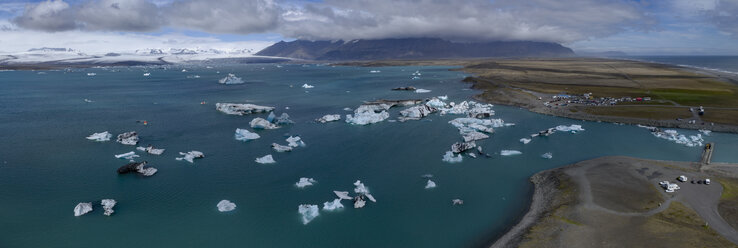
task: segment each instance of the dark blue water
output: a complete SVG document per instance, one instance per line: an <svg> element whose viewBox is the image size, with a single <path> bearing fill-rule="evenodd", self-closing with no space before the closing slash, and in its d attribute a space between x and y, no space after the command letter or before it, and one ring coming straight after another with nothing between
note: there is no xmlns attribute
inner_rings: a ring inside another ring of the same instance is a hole
<svg viewBox="0 0 738 248"><path fill-rule="evenodd" d="M510 227L527 209L531 187L527 178L539 171L605 155L623 155L662 160L698 160L701 149L655 138L645 129L632 126L580 121L541 115L512 107L496 106L497 116L516 126L498 128L490 139L478 142L493 158L465 158L461 164L442 163L441 157L460 136L448 121L459 116L435 114L420 121L384 122L367 126L353 126L341 121L321 125L312 121L326 114L347 114L346 107L354 108L366 100L420 98L447 94L450 101L469 100L476 92L460 81L465 75L445 67L403 67L371 68L287 65L223 65L212 68L189 66L184 74L180 68L99 68L39 73L32 71L0 71L0 185L0 247L219 247L474 247L490 241ZM152 144L168 150L161 156L139 154L160 172L149 178L116 174L115 170L127 162L112 156L135 149L113 142L96 143L85 139L91 133L109 131L114 134L138 130L143 145ZM262 138L244 143L233 139L235 128L249 128L249 120L267 115L229 116L215 111L215 102L252 103L277 107L277 114L287 112L296 123L280 129L257 131ZM378 201L360 209L347 208L334 212L325 212L305 226L296 210L300 204L318 204L334 199L333 190L352 191L355 179L364 181ZM715 161L738 162L736 135L715 133L704 139L717 143ZM100 206L86 216L74 217L72 210L78 202L98 201L106 197L118 200L114 216L103 216ZM519 139L546 128L579 123L587 130L576 134L560 133L523 145ZM286 154L271 151L270 143L286 144L287 135L300 135L308 145ZM193 164L174 160L178 152L200 150L207 155ZM242 85L219 85L216 81L231 71L248 82ZM215 205L224 198L238 204L234 212L219 213ZM410 85L433 91L427 94L390 91L391 88ZM318 184L301 190L293 185L301 177L313 177ZM277 164L266 165L256 164L254 158L273 153ZM431 173L439 187L426 191L422 175ZM524 155L507 157L497 155L501 149L521 150ZM454 197L464 199L464 206L451 206ZM410 80L416 69L424 73L420 80ZM553 160L539 158L545 152L553 152ZM298 87L304 83L315 85L313 90ZM678 130L686 135L696 135L697 131ZM394 120L399 108L390 111ZM144 71L152 72L150 77L142 77ZM147 120L148 125L142 125L136 120ZM378 68L382 73L368 73ZM98 76L85 76L92 71ZM186 78L196 74L202 78Z"/></svg>

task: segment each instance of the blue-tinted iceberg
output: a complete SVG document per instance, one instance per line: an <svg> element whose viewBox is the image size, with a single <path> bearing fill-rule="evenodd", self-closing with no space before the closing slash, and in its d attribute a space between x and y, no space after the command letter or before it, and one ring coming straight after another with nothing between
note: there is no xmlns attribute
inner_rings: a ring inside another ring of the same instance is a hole
<svg viewBox="0 0 738 248"><path fill-rule="evenodd" d="M428 181L427 179L427 185L426 183L425 189L431 189L436 187L436 183L429 179Z"/></svg>
<svg viewBox="0 0 738 248"><path fill-rule="evenodd" d="M303 188L308 186L312 186L315 182L316 183L318 182L312 178L309 178L301 177L298 182L294 184L299 188Z"/></svg>
<svg viewBox="0 0 738 248"><path fill-rule="evenodd" d="M460 154L455 156L453 152L449 151L447 151L444 155L442 161L450 163L458 163L463 161L463 157Z"/></svg>
<svg viewBox="0 0 738 248"><path fill-rule="evenodd" d="M262 164L269 164L276 163L276 162L273 158L271 154L267 155L264 155L266 156L260 157L255 159L255 162Z"/></svg>
<svg viewBox="0 0 738 248"><path fill-rule="evenodd" d="M236 204L228 200L221 200L216 206L219 212L227 212L235 210L236 206Z"/></svg>
<svg viewBox="0 0 738 248"><path fill-rule="evenodd" d="M298 213L301 214L302 222L306 225L314 219L319 216L319 209L317 205L304 204L300 204L298 208Z"/></svg>
<svg viewBox="0 0 738 248"><path fill-rule="evenodd" d="M234 138L239 141L245 141L259 139L260 137L258 134L251 132L245 129L243 129L237 128L234 135Z"/></svg>
<svg viewBox="0 0 738 248"><path fill-rule="evenodd" d="M325 123L335 121L337 121L341 119L341 116L338 114L333 114L331 115L324 115L323 117L316 119L316 122Z"/></svg>
<svg viewBox="0 0 738 248"><path fill-rule="evenodd" d="M222 84L228 84L226 85L235 84L243 84L244 82L242 79L233 74L229 73L226 77L219 80L219 83Z"/></svg>
<svg viewBox="0 0 738 248"><path fill-rule="evenodd" d="M344 208L343 204L341 204L341 199L339 198L335 199L333 201L325 202L323 208L324 211L332 211L336 210L340 208Z"/></svg>
<svg viewBox="0 0 738 248"><path fill-rule="evenodd" d="M113 214L114 212L113 207L118 203L113 199L103 199L102 201L101 199L101 204L104 210L104 215L109 216Z"/></svg>
<svg viewBox="0 0 738 248"><path fill-rule="evenodd" d="M92 206L91 202L84 202L76 205L74 209L74 216L80 216L92 211Z"/></svg>

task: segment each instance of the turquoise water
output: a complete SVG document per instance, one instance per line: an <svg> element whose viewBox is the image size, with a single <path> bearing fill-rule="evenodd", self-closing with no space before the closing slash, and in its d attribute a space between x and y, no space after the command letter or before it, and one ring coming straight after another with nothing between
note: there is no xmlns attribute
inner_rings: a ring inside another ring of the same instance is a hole
<svg viewBox="0 0 738 248"><path fill-rule="evenodd" d="M366 100L415 98L448 95L450 101L469 100L476 92L460 81L465 75L448 67L403 67L369 68L304 65L220 65L210 69L200 66L187 66L188 73L179 68L98 68L48 72L18 71L0 72L0 185L0 247L217 247L469 247L484 245L504 232L526 211L532 188L526 178L539 171L605 155L623 155L666 160L698 160L701 150L654 137L644 128L605 123L585 122L536 114L513 107L495 106L496 117L517 125L498 128L491 138L478 142L493 158L465 158L461 164L442 163L441 157L461 135L447 122L459 116L435 114L420 121L386 122L365 126L352 126L342 121L324 124L312 122L325 114L348 114L343 108L354 108ZM161 157L138 153L160 172L149 178L116 174L116 169L127 162L112 156L135 149L113 142L95 143L84 138L92 133L106 131L116 134L134 130L139 132L142 145L150 144L167 149ZM277 107L277 114L287 112L296 123L280 129L257 131L261 138L247 143L233 139L235 128L249 128L249 120L267 115L229 116L215 111L215 102L252 103ZM357 178L366 184L378 201L360 209L347 208L334 212L325 212L305 226L296 210L300 204L318 204L334 199L333 190L352 191ZM717 143L714 161L738 162L736 135L714 133L705 140ZM106 197L118 200L113 217L104 216L99 205L89 214L74 218L72 211L78 202L98 201ZM560 132L524 145L518 140L547 127L580 123L586 131L573 134ZM300 135L308 145L288 153L272 152L270 143L284 144L288 135ZM178 152L200 150L207 156L192 163L174 160ZM230 71L247 81L242 85L220 85L215 82ZM216 204L224 198L238 204L234 212L218 213ZM410 85L433 91L427 94L390 91L391 88ZM316 178L318 184L300 190L293 185L301 177ZM266 165L256 164L254 158L273 153L277 164ZM433 174L438 187L426 191L424 174ZM499 157L501 149L521 150L521 156ZM451 206L454 197L464 199L464 206ZM420 80L410 80L415 70L423 72ZM541 159L540 154L553 152L553 160ZM394 120L401 107L390 110ZM316 86L312 89L299 88L304 83ZM679 130L683 134L694 135L697 131ZM151 77L142 77L144 70L151 72ZM147 127L135 121L147 119ZM382 73L368 73L378 68ZM92 71L98 76L85 76ZM186 78L198 74L202 78Z"/></svg>

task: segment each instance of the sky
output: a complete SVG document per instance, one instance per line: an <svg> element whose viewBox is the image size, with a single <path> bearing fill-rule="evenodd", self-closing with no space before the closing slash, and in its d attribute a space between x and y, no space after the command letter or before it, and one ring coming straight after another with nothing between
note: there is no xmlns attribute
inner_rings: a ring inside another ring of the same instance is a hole
<svg viewBox="0 0 738 248"><path fill-rule="evenodd" d="M738 55L738 0L420 0L319 0L309 1L287 0L0 0L0 53L20 52L39 47L64 47L90 53L123 52L149 48L177 48L260 49L280 40L338 40L431 37L464 42L507 40L522 40L556 42L572 48L578 53L591 52L620 51L633 55Z"/></svg>

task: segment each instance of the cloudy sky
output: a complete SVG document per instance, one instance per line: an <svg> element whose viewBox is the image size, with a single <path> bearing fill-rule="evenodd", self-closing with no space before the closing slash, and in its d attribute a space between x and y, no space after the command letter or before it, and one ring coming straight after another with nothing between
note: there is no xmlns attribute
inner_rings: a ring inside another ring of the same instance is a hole
<svg viewBox="0 0 738 248"><path fill-rule="evenodd" d="M130 51L145 48L262 48L276 41L298 39L323 40L338 40L419 37L436 37L459 41L524 40L559 42L578 51L591 52L618 50L633 54L689 54L738 55L738 0L458 0L320 0L308 1L286 0L0 0L0 52L17 52L36 47L66 47L88 52Z"/></svg>

